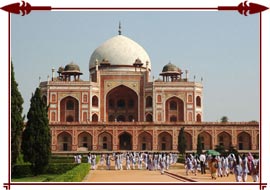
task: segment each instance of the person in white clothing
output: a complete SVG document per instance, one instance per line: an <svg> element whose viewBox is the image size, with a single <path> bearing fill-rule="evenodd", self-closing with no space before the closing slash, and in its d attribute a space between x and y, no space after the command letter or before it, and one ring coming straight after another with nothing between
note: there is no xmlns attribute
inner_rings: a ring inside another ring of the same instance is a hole
<svg viewBox="0 0 270 190"><path fill-rule="evenodd" d="M78 155L77 157L77 161L80 165L81 162L81 158L82 159L81 155Z"/></svg>
<svg viewBox="0 0 270 190"><path fill-rule="evenodd" d="M249 172L248 165L248 159L245 154L243 154L242 159L242 164L241 162L242 168L242 178L243 182L246 182L247 181L247 177Z"/></svg>
<svg viewBox="0 0 270 190"><path fill-rule="evenodd" d="M206 172L205 168L206 166L205 167L206 162L206 155L202 153L199 157L201 170L201 174L206 174Z"/></svg>
<svg viewBox="0 0 270 190"><path fill-rule="evenodd" d="M254 182L258 182L259 180L259 160L257 156L258 155L254 155L254 158L252 159L251 166L251 171L250 171L253 181Z"/></svg>

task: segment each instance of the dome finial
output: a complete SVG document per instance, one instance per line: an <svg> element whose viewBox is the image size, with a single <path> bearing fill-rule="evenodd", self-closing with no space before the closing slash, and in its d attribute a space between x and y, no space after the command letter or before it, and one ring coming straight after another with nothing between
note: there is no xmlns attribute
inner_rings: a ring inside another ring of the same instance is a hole
<svg viewBox="0 0 270 190"><path fill-rule="evenodd" d="M118 33L120 36L122 31L121 30L121 22L119 20L119 28Z"/></svg>

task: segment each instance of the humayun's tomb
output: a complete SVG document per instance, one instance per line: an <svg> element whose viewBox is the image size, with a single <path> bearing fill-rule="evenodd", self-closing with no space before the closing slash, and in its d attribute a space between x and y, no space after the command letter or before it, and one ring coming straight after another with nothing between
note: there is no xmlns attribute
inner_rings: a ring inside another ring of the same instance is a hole
<svg viewBox="0 0 270 190"><path fill-rule="evenodd" d="M150 76L152 63L145 49L133 40L121 34L120 28L119 34L106 41L94 50L89 60L89 80L85 81L79 78L83 74L78 65L73 62L56 70L52 69L52 77L40 83L43 98L49 106L48 113L52 139L52 152L79 151L117 151L121 150L144 151L177 151L179 130L185 126L185 136L187 143L187 151L196 151L198 133L201 137L203 149L214 149L216 145L222 145L227 149L233 145L237 150L258 152L259 148L259 124L255 122L203 122L203 86L201 82L189 81L188 72L171 63L165 64L160 74L160 78L153 80Z"/></svg>

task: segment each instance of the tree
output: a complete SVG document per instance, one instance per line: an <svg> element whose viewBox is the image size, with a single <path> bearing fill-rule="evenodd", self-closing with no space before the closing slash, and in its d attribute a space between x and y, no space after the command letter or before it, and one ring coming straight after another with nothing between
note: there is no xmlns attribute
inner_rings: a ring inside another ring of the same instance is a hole
<svg viewBox="0 0 270 190"><path fill-rule="evenodd" d="M201 154L203 149L202 144L202 140L200 135L198 135L197 140L197 154Z"/></svg>
<svg viewBox="0 0 270 190"><path fill-rule="evenodd" d="M47 108L46 103L42 100L40 88L37 88L34 95L32 95L30 108L27 115L27 121L26 128L23 133L22 140L22 150L24 158L24 161L27 161L31 163L31 167L32 171L35 175L42 173L46 168L48 164L51 153L51 136L49 127L49 123L47 113Z"/></svg>
<svg viewBox="0 0 270 190"><path fill-rule="evenodd" d="M179 132L178 139L178 150L182 155L185 154L186 148L186 140L184 134L184 128L186 127L182 127Z"/></svg>
<svg viewBox="0 0 270 190"><path fill-rule="evenodd" d="M22 117L23 108L22 105L24 101L18 89L18 85L15 79L15 75L12 61L11 64L11 171L13 174L13 169L15 165L20 152L21 134L22 134L24 117Z"/></svg>
<svg viewBox="0 0 270 190"><path fill-rule="evenodd" d="M228 122L228 117L227 116L223 116L221 119L221 123L225 123Z"/></svg>
<svg viewBox="0 0 270 190"><path fill-rule="evenodd" d="M225 155L226 151L225 152L225 147L222 145L216 145L215 148L215 150L221 154L221 155Z"/></svg>
<svg viewBox="0 0 270 190"><path fill-rule="evenodd" d="M238 155L239 154L237 150L234 146L230 145L228 152L229 153L233 153L234 155Z"/></svg>

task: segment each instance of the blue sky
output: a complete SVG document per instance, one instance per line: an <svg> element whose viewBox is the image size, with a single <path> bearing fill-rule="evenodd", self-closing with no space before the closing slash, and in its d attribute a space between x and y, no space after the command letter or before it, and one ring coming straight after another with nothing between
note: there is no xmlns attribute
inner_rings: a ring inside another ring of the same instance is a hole
<svg viewBox="0 0 270 190"><path fill-rule="evenodd" d="M242 121L259 120L259 15L251 15L246 17L236 12L214 12L161 11L146 12L142 11L86 12L62 12L33 12L25 17L12 15L11 30L11 53L15 71L15 76L24 99L24 113L26 114L29 108L29 102L32 93L38 85L39 79L46 80L48 75L51 75L51 67L57 68L73 61L79 65L84 75L81 79L88 80L89 76L88 71L89 60L92 53L101 43L117 34L119 20L122 24L122 34L132 39L145 48L149 55L152 63L152 74L156 79L164 66L170 61L184 70L189 69L190 81L195 74L198 82L203 76L204 94L203 100L204 108L204 121L218 121L223 116L227 116L230 121Z"/></svg>

